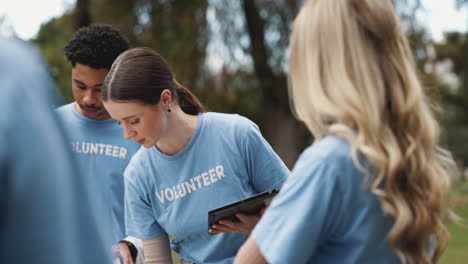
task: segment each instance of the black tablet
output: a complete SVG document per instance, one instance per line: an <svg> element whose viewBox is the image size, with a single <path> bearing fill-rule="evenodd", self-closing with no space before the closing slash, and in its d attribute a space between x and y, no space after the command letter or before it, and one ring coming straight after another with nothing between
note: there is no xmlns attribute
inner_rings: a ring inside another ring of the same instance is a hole
<svg viewBox="0 0 468 264"><path fill-rule="evenodd" d="M279 191L278 189L272 189L241 200L235 202L209 211L208 214L208 231L214 223L215 225L219 220L223 219L235 221L239 221L235 215L236 213L251 214L258 214L263 206L268 206L272 199Z"/></svg>

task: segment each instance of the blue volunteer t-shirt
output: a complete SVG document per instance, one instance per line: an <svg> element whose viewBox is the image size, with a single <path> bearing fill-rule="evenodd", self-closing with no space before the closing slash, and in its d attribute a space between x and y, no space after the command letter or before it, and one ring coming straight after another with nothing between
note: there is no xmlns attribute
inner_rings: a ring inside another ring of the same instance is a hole
<svg viewBox="0 0 468 264"><path fill-rule="evenodd" d="M246 239L246 235L238 233L208 234L208 211L264 191L280 187L288 175L289 171L264 138L255 124L246 118L237 115L214 113L200 113L198 117L197 125L193 135L188 144L178 153L172 156L165 155L154 147L150 149L142 148L135 154L125 172L126 188L126 226L128 234L145 240L152 239L164 233L172 235L171 248L180 254L183 259L196 263L231 263L239 248Z"/></svg>
<svg viewBox="0 0 468 264"><path fill-rule="evenodd" d="M69 133L70 147L74 154L83 173L91 176L97 183L98 187L106 202L105 208L108 219L106 219L108 223L112 228L113 235L111 243L116 243L125 237L124 212L124 182L123 173L131 158L142 145L132 140L125 140L123 136L123 129L114 119L96 120L80 115L75 108L75 102L57 108L56 112L63 122Z"/></svg>
<svg viewBox="0 0 468 264"><path fill-rule="evenodd" d="M269 263L314 263L318 264L353 263L365 264L384 263L400 263L395 254L391 251L387 240L387 236L393 222L389 217L384 216L377 197L365 188L366 184L365 176L353 163L348 142L338 137L329 136L317 142L303 152L280 192L274 199L253 231L253 237L261 252Z"/></svg>

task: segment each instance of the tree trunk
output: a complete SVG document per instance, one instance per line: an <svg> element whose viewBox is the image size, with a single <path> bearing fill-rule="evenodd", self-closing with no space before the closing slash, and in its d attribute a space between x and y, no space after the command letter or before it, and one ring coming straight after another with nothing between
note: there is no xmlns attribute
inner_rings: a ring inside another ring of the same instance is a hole
<svg viewBox="0 0 468 264"><path fill-rule="evenodd" d="M292 168L296 161L299 154L299 147L302 142L302 137L300 137L300 129L297 122L288 110L287 112L275 105L265 101L265 110L267 114L267 118L265 122L264 136L272 146L276 152L281 158L288 168L292 169Z"/></svg>
<svg viewBox="0 0 468 264"><path fill-rule="evenodd" d="M89 26L91 23L91 18L89 8L89 1L87 0L77 0L75 8L74 17L74 29L77 30L83 27Z"/></svg>
<svg viewBox="0 0 468 264"><path fill-rule="evenodd" d="M266 114L265 126L263 130L264 136L289 168L293 166L299 153L299 148L301 140L298 123L294 118L290 112L286 78L276 76L268 63L268 52L264 37L265 33L264 21L260 16L257 8L253 0L243 0L243 7L251 43L250 47L250 51L254 64L254 69L260 84L264 99L263 108Z"/></svg>

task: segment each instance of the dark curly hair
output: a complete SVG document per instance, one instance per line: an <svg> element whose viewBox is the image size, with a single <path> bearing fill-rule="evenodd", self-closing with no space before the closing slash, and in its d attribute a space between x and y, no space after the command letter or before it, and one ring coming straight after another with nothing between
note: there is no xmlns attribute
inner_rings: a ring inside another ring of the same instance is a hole
<svg viewBox="0 0 468 264"><path fill-rule="evenodd" d="M129 49L129 45L128 41L122 33L113 26L100 24L97 24L79 29L73 36L64 49L65 55L74 68L77 62L78 63L97 69L105 68L110 69L115 59L123 52Z"/></svg>

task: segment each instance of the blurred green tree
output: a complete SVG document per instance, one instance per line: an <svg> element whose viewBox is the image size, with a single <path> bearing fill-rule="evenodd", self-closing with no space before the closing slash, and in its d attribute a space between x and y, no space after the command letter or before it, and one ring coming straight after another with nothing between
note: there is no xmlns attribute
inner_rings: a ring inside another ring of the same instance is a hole
<svg viewBox="0 0 468 264"><path fill-rule="evenodd" d="M304 126L295 120L290 111L287 90L287 50L292 22L302 2L301 0L244 0L240 1L202 0L185 1L179 0L129 0L123 1L101 0L78 0L75 9L42 25L39 34L33 41L40 49L51 66L51 72L67 101L72 101L70 85L70 67L63 54L63 48L77 25L89 23L103 23L115 25L127 36L132 46L147 46L153 48L168 60L179 82L195 92L211 111L228 112L235 112L248 117L258 124L266 138L289 167L293 165L298 155L312 140ZM432 44L424 27L418 23L416 13L424 10L420 0L393 0L397 11L403 19L402 29L409 38L423 80L435 101L441 101L443 110L453 107L452 102L445 99L447 93L445 87L440 85L434 74L424 70L431 59L428 47ZM444 111L439 114L440 118L448 120ZM448 125L447 130L453 129Z"/></svg>
<svg viewBox="0 0 468 264"><path fill-rule="evenodd" d="M440 99L440 103L444 109L444 117L442 120L444 127L444 141L453 153L460 165L464 167L468 167L468 149L465 144L468 138L468 62L466 59L468 56L468 33L462 33L454 32L445 34L445 40L440 43L435 43L434 45L437 55L435 65L440 69L444 69L443 65L448 65L444 71L439 73L439 79L446 77L452 72L456 75L455 81L451 83L447 81L439 81L441 94Z"/></svg>
<svg viewBox="0 0 468 264"><path fill-rule="evenodd" d="M67 102L73 101L73 97L71 89L71 66L64 55L63 50L68 40L71 36L73 32L73 16L71 12L68 12L60 17L51 19L51 20L41 25L40 29L36 38L31 41L37 46L48 63L51 74L54 79L59 90Z"/></svg>

